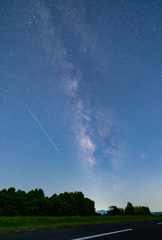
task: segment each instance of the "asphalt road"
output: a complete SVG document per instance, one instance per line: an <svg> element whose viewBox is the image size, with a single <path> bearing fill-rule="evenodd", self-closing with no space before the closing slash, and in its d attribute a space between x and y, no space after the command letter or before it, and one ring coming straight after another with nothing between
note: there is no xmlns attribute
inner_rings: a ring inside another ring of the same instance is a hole
<svg viewBox="0 0 162 240"><path fill-rule="evenodd" d="M136 239L137 240L162 240L162 219L160 220L145 221L137 222L121 223L111 224L107 224L87 226L75 227L60 228L52 229L38 230L23 232L8 233L0 234L0 240L84 240L88 239L103 240L132 240Z"/></svg>

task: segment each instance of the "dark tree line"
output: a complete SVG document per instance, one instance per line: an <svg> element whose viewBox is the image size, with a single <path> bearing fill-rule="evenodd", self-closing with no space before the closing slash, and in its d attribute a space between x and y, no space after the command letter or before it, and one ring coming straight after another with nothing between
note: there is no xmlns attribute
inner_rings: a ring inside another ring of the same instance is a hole
<svg viewBox="0 0 162 240"><path fill-rule="evenodd" d="M109 207L109 211L107 211L106 215L150 215L151 213L150 214L150 209L148 207L142 206L133 206L132 203L128 202L126 208L125 206L125 210L124 208L119 208L116 206L111 206Z"/></svg>
<svg viewBox="0 0 162 240"><path fill-rule="evenodd" d="M0 216L75 216L77 215L82 216L93 215L95 214L94 201L88 198L85 198L82 192L73 192L67 193L69 192L62 193L58 195L54 194L50 197L46 197L42 189L38 189L32 190L27 193L21 190L16 191L15 188L11 187L8 190L4 189L0 191Z"/></svg>

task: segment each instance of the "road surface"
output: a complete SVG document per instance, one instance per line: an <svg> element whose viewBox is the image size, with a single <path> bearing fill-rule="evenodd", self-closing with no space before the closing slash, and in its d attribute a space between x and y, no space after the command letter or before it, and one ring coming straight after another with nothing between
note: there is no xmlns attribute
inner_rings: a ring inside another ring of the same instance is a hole
<svg viewBox="0 0 162 240"><path fill-rule="evenodd" d="M162 219L160 220L143 221L135 222L124 223L108 224L96 225L76 227L58 228L52 229L36 230L23 232L5 233L0 234L0 240L87 240L85 239L94 240L132 240L136 239L137 240L162 240Z"/></svg>

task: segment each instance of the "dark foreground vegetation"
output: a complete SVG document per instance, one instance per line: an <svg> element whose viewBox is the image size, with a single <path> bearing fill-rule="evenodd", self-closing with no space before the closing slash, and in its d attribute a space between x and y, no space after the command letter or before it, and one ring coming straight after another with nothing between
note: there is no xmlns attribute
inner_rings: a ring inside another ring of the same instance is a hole
<svg viewBox="0 0 162 240"><path fill-rule="evenodd" d="M162 219L162 216L142 215L124 215L112 216L106 215L108 216L76 216L54 217L45 217L47 216L39 217L0 217L0 233L4 232L19 231L23 231L35 229L55 228L57 227L78 226L88 225L101 224L117 223L121 222L140 221L147 220Z"/></svg>
<svg viewBox="0 0 162 240"><path fill-rule="evenodd" d="M82 192L73 192L69 193L65 192L58 195L54 194L50 197L46 197L42 189L38 189L32 190L27 193L20 190L16 191L15 188L9 188L8 190L4 189L0 191L0 232L21 231L21 230L38 229L59 227L72 226L86 225L95 224L112 223L134 221L148 220L161 218L161 216L151 216L149 208L145 207L134 207L129 201L124 209L113 206L109 207L109 211L103 216L95 212L94 201L90 200L89 198L85 198Z"/></svg>
<svg viewBox="0 0 162 240"><path fill-rule="evenodd" d="M0 216L12 217L17 216L90 216L95 214L94 201L90 200L89 198L85 198L82 192L72 192L68 193L68 192L58 194L53 194L50 198L46 197L42 189L38 189L32 190L27 193L21 190L16 191L15 188L10 187L8 190L4 189L0 191Z"/></svg>

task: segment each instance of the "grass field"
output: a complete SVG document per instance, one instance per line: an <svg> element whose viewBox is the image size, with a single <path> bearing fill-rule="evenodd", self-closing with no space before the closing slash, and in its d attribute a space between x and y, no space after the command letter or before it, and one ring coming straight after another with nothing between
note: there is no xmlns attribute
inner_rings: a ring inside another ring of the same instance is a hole
<svg viewBox="0 0 162 240"><path fill-rule="evenodd" d="M21 231L37 229L52 228L60 227L88 225L96 224L109 223L125 222L136 221L149 220L158 219L162 219L162 216L143 216L139 215L141 216L92 216L82 217L78 216L68 217L0 217L0 233L4 232Z"/></svg>

